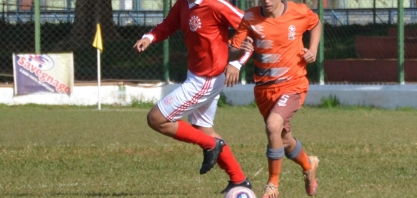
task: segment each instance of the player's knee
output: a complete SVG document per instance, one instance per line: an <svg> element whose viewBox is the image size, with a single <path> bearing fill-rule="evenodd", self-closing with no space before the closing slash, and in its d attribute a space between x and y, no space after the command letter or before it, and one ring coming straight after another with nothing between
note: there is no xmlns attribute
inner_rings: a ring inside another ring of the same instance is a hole
<svg viewBox="0 0 417 198"><path fill-rule="evenodd" d="M149 127L155 130L156 130L156 125L154 119L153 120L152 115L153 114L149 113L147 115L147 123Z"/></svg>
<svg viewBox="0 0 417 198"><path fill-rule="evenodd" d="M158 116L158 111L154 108L152 109L151 110L147 115L147 123L149 127L155 130L159 131L160 125L162 124L160 120L161 120L159 114ZM165 121L165 118L164 119Z"/></svg>
<svg viewBox="0 0 417 198"><path fill-rule="evenodd" d="M266 130L269 136L281 136L282 127L283 126L275 123L267 123L266 126Z"/></svg>

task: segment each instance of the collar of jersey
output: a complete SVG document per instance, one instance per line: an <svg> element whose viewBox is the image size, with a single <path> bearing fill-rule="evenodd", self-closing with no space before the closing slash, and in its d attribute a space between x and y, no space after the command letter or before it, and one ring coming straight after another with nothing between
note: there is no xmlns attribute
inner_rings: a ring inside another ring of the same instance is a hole
<svg viewBox="0 0 417 198"><path fill-rule="evenodd" d="M198 5L202 3L203 0L196 0L194 3L190 4L189 5L190 10L192 7L193 7L198 4ZM188 0L187 1L188 3Z"/></svg>

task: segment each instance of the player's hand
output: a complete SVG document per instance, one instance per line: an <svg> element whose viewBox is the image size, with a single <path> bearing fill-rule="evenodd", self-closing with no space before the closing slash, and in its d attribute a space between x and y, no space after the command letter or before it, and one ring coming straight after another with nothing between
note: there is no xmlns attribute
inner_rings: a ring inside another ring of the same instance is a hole
<svg viewBox="0 0 417 198"><path fill-rule="evenodd" d="M134 48L139 52L141 52L145 51L150 44L151 40L150 42L150 39L145 37L146 38L143 38L137 41L133 47Z"/></svg>
<svg viewBox="0 0 417 198"><path fill-rule="evenodd" d="M317 52L312 51L306 48L303 49L304 53L303 57L306 62L308 63L312 63L316 61L316 58Z"/></svg>
<svg viewBox="0 0 417 198"><path fill-rule="evenodd" d="M247 51L249 52L254 50L253 43L253 39L251 37L247 36L245 40L241 43L241 45L240 49L243 50Z"/></svg>
<svg viewBox="0 0 417 198"><path fill-rule="evenodd" d="M225 85L228 87L232 87L239 82L239 78L240 70L237 68L229 64L226 67L226 72L225 70L226 76Z"/></svg>

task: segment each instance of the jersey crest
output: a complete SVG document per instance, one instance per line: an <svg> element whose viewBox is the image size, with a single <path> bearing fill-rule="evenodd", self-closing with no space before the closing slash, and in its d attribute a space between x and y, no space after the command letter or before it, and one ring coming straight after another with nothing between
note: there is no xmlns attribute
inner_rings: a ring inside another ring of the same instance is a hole
<svg viewBox="0 0 417 198"><path fill-rule="evenodd" d="M201 21L199 17L197 16L192 16L189 21L190 30L194 32L196 32L198 28L201 28Z"/></svg>
<svg viewBox="0 0 417 198"><path fill-rule="evenodd" d="M295 40L295 33L296 29L295 25L290 25L288 28L288 40Z"/></svg>

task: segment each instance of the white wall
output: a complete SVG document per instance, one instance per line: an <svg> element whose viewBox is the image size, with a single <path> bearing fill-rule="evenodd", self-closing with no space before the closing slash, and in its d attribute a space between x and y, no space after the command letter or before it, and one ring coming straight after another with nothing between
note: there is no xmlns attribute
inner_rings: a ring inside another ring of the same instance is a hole
<svg viewBox="0 0 417 198"><path fill-rule="evenodd" d="M394 109L400 107L410 107L417 108L417 85L310 85L310 89L305 102L306 105L316 105L320 104L322 98L328 98L331 96L336 96L342 104L380 107L390 109ZM36 104L71 105L97 105L99 89L95 86L75 86L73 92L70 96L61 94L36 94L20 96L14 96L13 91L13 87L7 86L5 87L0 87L0 103L11 105L15 105L32 103ZM125 93L120 92L118 85L105 85L100 88L101 104L115 104L113 103L129 104L132 100L141 101L156 101L179 86L178 84L161 84L159 85L150 85L126 86ZM252 103L254 99L253 92L253 85L237 85L232 88L225 88L223 92L225 95L228 103L235 105L246 105Z"/></svg>

